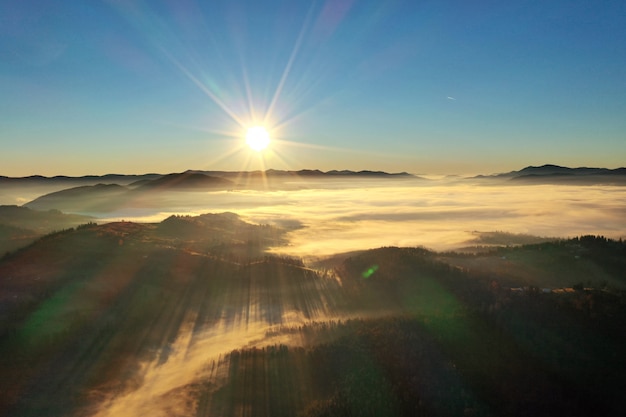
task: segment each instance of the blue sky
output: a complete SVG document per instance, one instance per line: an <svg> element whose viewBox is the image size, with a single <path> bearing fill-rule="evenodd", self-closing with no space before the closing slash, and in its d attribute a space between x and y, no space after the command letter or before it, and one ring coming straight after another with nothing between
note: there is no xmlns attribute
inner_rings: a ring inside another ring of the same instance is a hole
<svg viewBox="0 0 626 417"><path fill-rule="evenodd" d="M366 0L286 1L102 1L0 1L0 175L74 175L111 173L176 172L188 169L375 169L421 173L493 173L546 163L614 167L626 165L626 1L372 1ZM275 141L260 155L242 146L246 128L264 123Z"/></svg>

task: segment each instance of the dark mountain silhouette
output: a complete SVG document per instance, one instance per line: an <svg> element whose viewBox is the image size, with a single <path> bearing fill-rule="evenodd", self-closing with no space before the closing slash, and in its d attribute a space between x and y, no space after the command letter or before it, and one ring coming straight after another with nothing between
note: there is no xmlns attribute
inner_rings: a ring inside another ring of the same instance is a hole
<svg viewBox="0 0 626 417"><path fill-rule="evenodd" d="M0 206L0 224L31 230L37 233L47 233L54 230L60 230L66 228L75 226L93 220L93 217L70 214L65 214L57 210L39 211L21 206L5 206Z"/></svg>
<svg viewBox="0 0 626 417"><path fill-rule="evenodd" d="M529 166L517 171L486 176L480 175L473 178L479 179L487 179L510 180L517 183L558 184L580 184L578 185L593 184L626 185L626 168L623 167L614 169L582 167L572 168L549 164L539 166Z"/></svg>
<svg viewBox="0 0 626 417"><path fill-rule="evenodd" d="M20 186L24 187L31 186L49 186L60 185L66 188L86 185L111 184L125 185L142 180L150 180L160 178L161 174L150 173L140 175L108 174L100 176L90 175L75 177L61 175L57 176L49 177L38 175L23 177L12 177L0 176L0 186Z"/></svg>
<svg viewBox="0 0 626 417"><path fill-rule="evenodd" d="M147 182L143 181L135 190L188 190L214 188L220 188L224 189L232 187L235 184L230 180L200 173L189 172L176 173L165 175L159 178ZM137 182L130 185L137 185Z"/></svg>
<svg viewBox="0 0 626 417"><path fill-rule="evenodd" d="M226 179L211 177L201 174L182 173L165 175L156 179L142 179L125 187L117 184L100 184L75 187L47 194L23 205L38 210L56 209L64 212L81 213L95 213L108 212L131 204L139 204L148 192L153 193L177 191L194 191L212 189L225 189L232 188L233 183Z"/></svg>
<svg viewBox="0 0 626 417"><path fill-rule="evenodd" d="M100 176L91 175L79 177L60 176L48 177L37 175L25 177L12 177L0 176L0 185L10 187L49 186L63 189L69 186L107 184L127 185L133 188L156 188L161 187L171 189L213 188L222 187L226 188L251 186L250 180L269 179L279 181L290 179L305 178L331 179L336 178L406 178L423 179L418 176L404 172L395 173L365 170L360 171L342 170L332 170L325 172L315 169L305 169L296 171L269 169L265 171L213 171L189 170L182 173L133 175L111 174ZM626 167L613 169L585 167L572 168L549 164L540 166L529 166L517 171L498 174L474 176L473 179L508 179L525 182L568 182L586 184L595 182L621 184L626 183ZM233 181L231 183L218 181L218 179Z"/></svg>
<svg viewBox="0 0 626 417"><path fill-rule="evenodd" d="M104 176L66 177L59 176L50 178L39 176L23 178L4 178L5 183L15 187L27 187L29 183L38 192L44 191L41 196L23 205L38 210L47 210L54 209L74 213L104 213L127 207L144 207L158 204L151 198L161 193L182 191L186 192L243 189L298 189L303 187L300 179L353 179L419 178L407 173L399 173L391 174L380 171L330 171L326 173L318 170L284 171L271 169L264 171L231 172L223 171L189 171L164 175L152 174L126 176L113 174ZM86 183L104 179L118 182L116 183L99 183L66 188L61 187L78 183Z"/></svg>
<svg viewBox="0 0 626 417"><path fill-rule="evenodd" d="M265 171L248 171L240 172L218 171L191 171L189 172L202 173L209 175L222 177L226 178L254 176L265 177L330 177L334 176L369 177L413 177L413 175L405 172L397 173L389 173L382 171L367 171L333 170L325 172L318 169L306 169L294 171L290 170L283 170L269 169Z"/></svg>
<svg viewBox="0 0 626 417"><path fill-rule="evenodd" d="M282 236L285 230L267 225L254 225L243 221L236 213L227 213L213 214L209 213L198 216L171 216L159 223L155 230L155 235L161 237L183 239L193 241L196 247L198 242L205 242L201 245L206 249L207 245L223 245L223 241L233 245L245 246L250 253L256 251L259 255L261 249L270 246L276 246L286 243Z"/></svg>
<svg viewBox="0 0 626 417"><path fill-rule="evenodd" d="M63 190L44 195L23 205L26 207L38 210L45 210L54 209L66 212L84 213L93 212L100 212L112 210L120 206L129 197L129 188L115 184L99 184L90 186L81 186Z"/></svg>
<svg viewBox="0 0 626 417"><path fill-rule="evenodd" d="M406 172L393 173L389 173L382 171L376 171L364 170L356 172L352 171L343 170L339 171L335 170L333 170L326 172L326 176L338 176L361 177L365 177L372 178L379 177L383 178L396 177L419 178L415 176Z"/></svg>
<svg viewBox="0 0 626 417"><path fill-rule="evenodd" d="M37 176L10 178L12 177L0 177L0 189L5 192L8 199L4 200L7 203L14 204L22 200L25 195L33 199L37 197L73 188L91 186L95 186L99 184L113 184L125 186L133 182L144 180L149 180L162 177L158 174L132 175L108 174L103 176L99 176L91 175L79 177L59 176L51 177ZM52 209L57 208L53 205L42 207L42 209Z"/></svg>
<svg viewBox="0 0 626 417"><path fill-rule="evenodd" d="M30 243L39 237L52 231L65 229L89 222L94 218L86 216L63 214L57 210L43 211L32 210L26 207L10 206L0 206L0 255L9 251L13 251Z"/></svg>
<svg viewBox="0 0 626 417"><path fill-rule="evenodd" d="M57 176L49 177L38 175L23 177L14 177L0 176L0 186L50 186L66 188L87 185L107 184L130 185L134 187L152 183L152 186L160 186L173 187L178 181L183 186L191 187L216 186L220 185L226 187L228 183L219 184L216 180L209 180L192 174L199 174L209 177L216 177L228 180L244 180L248 178L280 178L315 177L320 178L341 176L352 177L385 178L402 177L413 178L413 175L405 172L395 173L389 173L381 171L367 171L333 170L326 172L319 170L302 169L298 171L269 169L265 171L213 171L189 170L182 173L162 174L153 173L138 175L108 174L100 176L90 175L76 177L64 176ZM152 182L155 180L161 180L161 182Z"/></svg>

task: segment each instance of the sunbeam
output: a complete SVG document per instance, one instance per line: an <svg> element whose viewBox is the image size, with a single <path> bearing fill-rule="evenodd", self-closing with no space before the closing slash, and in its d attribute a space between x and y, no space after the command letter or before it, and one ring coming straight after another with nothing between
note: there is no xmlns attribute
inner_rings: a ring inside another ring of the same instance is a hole
<svg viewBox="0 0 626 417"><path fill-rule="evenodd" d="M221 100L203 83L197 79L194 75L181 64L170 54L164 49L163 52L177 68L203 92L216 104L234 121L240 126L243 127L247 124L237 115Z"/></svg>
<svg viewBox="0 0 626 417"><path fill-rule="evenodd" d="M257 115L255 107L253 101L253 95L248 76L246 66L242 64L242 74L244 86L245 88L248 107L248 111L251 119L253 121L257 120Z"/></svg>
<svg viewBox="0 0 626 417"><path fill-rule="evenodd" d="M264 118L264 122L266 123L271 119L275 105L281 94L286 80L290 73L292 66L301 46L305 34L310 24L314 5L312 2L301 28L287 63L283 71L281 78L273 96Z"/></svg>

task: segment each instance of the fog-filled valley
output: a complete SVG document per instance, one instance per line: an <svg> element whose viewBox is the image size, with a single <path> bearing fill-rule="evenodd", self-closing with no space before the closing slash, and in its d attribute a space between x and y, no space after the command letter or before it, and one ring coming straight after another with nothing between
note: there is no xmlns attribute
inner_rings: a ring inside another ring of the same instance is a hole
<svg viewBox="0 0 626 417"><path fill-rule="evenodd" d="M516 180L509 176L439 178L401 174L308 171L299 173L223 174L221 178L200 172L128 178L41 179L4 179L0 207L0 415L15 416L386 416L555 416L616 415L622 413L621 381L626 374L626 343L621 334L626 323L626 246L625 242L626 187L603 174L593 180L551 181L547 178Z"/></svg>
<svg viewBox="0 0 626 417"><path fill-rule="evenodd" d="M164 175L41 178L31 177L1 181L0 204L21 206L39 211L58 210L67 214L87 216L98 222L117 221L159 222L171 215L197 215L207 213L234 212L254 224L270 224L289 229L288 244L271 249L276 253L305 257L390 245L401 246L423 246L436 250L450 250L484 244L480 233L498 231L513 234L535 236L531 240L510 236L493 243L501 245L538 242L542 238L565 238L588 234L596 234L618 239L624 235L624 218L626 209L626 174L619 170L609 170L575 169L546 165L494 176L464 177L429 177L368 171L332 171L325 173L315 170L251 172L198 172ZM13 220L14 214L7 213L0 223L28 229L24 224ZM55 221L48 220L49 231L62 229L67 222L55 226Z"/></svg>

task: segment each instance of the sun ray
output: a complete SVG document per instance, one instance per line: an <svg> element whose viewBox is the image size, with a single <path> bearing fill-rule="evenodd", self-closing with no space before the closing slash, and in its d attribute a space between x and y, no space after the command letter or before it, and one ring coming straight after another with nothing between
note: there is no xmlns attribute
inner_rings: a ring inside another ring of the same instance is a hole
<svg viewBox="0 0 626 417"><path fill-rule="evenodd" d="M201 130L205 132L217 134L223 136L231 137L234 138L238 138L240 137L240 133L235 131L222 130L214 129L205 129L207 128Z"/></svg>
<svg viewBox="0 0 626 417"><path fill-rule="evenodd" d="M273 157L277 159L282 165L287 166L293 166L293 164L290 164L287 159L288 158L283 157L279 150L275 149L273 151Z"/></svg>
<svg viewBox="0 0 626 417"><path fill-rule="evenodd" d="M266 190L269 190L269 186L267 177L266 172L266 167L265 160L263 156L264 155L260 155L261 173L261 178L263 185Z"/></svg>
<svg viewBox="0 0 626 417"><path fill-rule="evenodd" d="M264 124L267 124L268 120L271 119L276 103L281 94L288 75L290 74L291 68L299 51L306 32L310 25L313 7L314 3L311 3L311 6L308 11L301 29L293 48L278 85L275 91L269 106L265 114L264 120Z"/></svg>
<svg viewBox="0 0 626 417"><path fill-rule="evenodd" d="M248 107L248 111L252 120L257 120L257 117L254 104L252 99L253 95L248 76L246 66L242 64L242 73L244 85L245 88Z"/></svg>
<svg viewBox="0 0 626 417"><path fill-rule="evenodd" d="M157 121L159 123L163 126L182 128L194 131L207 133L235 138L239 138L242 134L238 131L228 130L209 128L205 125L196 125L176 123L169 122Z"/></svg>
<svg viewBox="0 0 626 417"><path fill-rule="evenodd" d="M253 158L254 157L252 153L248 153L242 165L243 168L238 171L236 179L237 183L241 183L244 182L245 187L251 187L255 180L255 172L258 170L253 170L251 166ZM269 185L265 171L266 171L266 167L265 160L262 154L255 155L259 158L260 168L259 172L262 183L265 189L269 189Z"/></svg>
<svg viewBox="0 0 626 417"><path fill-rule="evenodd" d="M162 50L163 52L178 69L216 104L229 116L238 124L242 127L245 127L245 122L233 111L220 99L203 83L199 80L186 68L168 52L166 50Z"/></svg>
<svg viewBox="0 0 626 417"><path fill-rule="evenodd" d="M344 148L329 146L321 145L317 145L309 143L291 141L283 139L274 139L273 141L278 145L283 145L289 147L289 146L293 147L309 149L313 149L330 151L351 152L355 152L355 149Z"/></svg>
<svg viewBox="0 0 626 417"><path fill-rule="evenodd" d="M224 154L218 156L214 159L207 162L207 166L213 166L244 151L245 149L243 145L240 145L235 147L229 151Z"/></svg>

